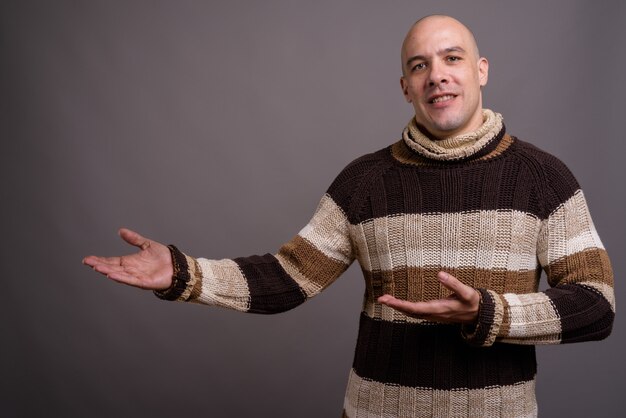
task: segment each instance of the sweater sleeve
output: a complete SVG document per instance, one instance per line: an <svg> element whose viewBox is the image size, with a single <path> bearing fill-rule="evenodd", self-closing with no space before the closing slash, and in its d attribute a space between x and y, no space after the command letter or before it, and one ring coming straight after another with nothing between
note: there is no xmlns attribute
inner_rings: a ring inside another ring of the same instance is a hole
<svg viewBox="0 0 626 418"><path fill-rule="evenodd" d="M520 344L556 344L605 339L611 332L615 311L612 268L606 251L596 231L583 193L567 168L555 158L551 166L545 169L546 192L543 198L552 206L548 215L542 220L537 241L537 260L545 272L550 288L543 292L523 294L506 293L500 294L488 289L478 289L481 295L478 322L471 330L464 326L463 333L468 342L487 347L496 341Z"/></svg>
<svg viewBox="0 0 626 418"><path fill-rule="evenodd" d="M176 300L192 302L229 308L245 312L269 314L282 312L293 308L319 293L328 286L346 270L354 259L353 248L349 237L347 217L330 195L326 193L321 200L311 220L295 237L285 244L274 254L256 255L232 259L212 260L204 258L195 258L181 253L184 274L189 276L186 287Z"/></svg>

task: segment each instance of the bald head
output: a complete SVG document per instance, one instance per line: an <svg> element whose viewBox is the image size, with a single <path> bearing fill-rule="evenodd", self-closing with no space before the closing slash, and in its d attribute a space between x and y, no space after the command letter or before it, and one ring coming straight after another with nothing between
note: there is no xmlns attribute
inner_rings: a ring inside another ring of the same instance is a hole
<svg viewBox="0 0 626 418"><path fill-rule="evenodd" d="M482 123L482 87L486 85L488 78L488 61L484 58L480 57L474 36L468 28L457 20L448 16L434 15L420 19L410 29L404 40L402 48L402 76L400 82L405 99L412 104L415 111L415 121L432 136L439 139L476 130Z"/></svg>
<svg viewBox="0 0 626 418"><path fill-rule="evenodd" d="M468 46L472 55L475 60L479 59L480 55L476 40L473 34L469 28L455 18L445 15L431 15L421 18L412 25L404 39L401 50L402 72L406 76L407 66L407 60L410 56L408 50L412 45L428 36L441 31L454 31L464 40L464 44Z"/></svg>

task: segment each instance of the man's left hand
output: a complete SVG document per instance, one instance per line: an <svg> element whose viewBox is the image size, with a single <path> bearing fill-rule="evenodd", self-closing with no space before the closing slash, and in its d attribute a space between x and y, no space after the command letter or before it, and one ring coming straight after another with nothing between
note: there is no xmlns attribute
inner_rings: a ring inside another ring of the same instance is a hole
<svg viewBox="0 0 626 418"><path fill-rule="evenodd" d="M440 271L437 275L438 280L448 289L452 291L452 294L446 298L424 302L412 302L398 299L388 294L382 296L378 298L378 302L397 310L411 317L437 322L452 323L475 323L478 315L480 299L479 292L475 289L462 283L455 277L446 272Z"/></svg>

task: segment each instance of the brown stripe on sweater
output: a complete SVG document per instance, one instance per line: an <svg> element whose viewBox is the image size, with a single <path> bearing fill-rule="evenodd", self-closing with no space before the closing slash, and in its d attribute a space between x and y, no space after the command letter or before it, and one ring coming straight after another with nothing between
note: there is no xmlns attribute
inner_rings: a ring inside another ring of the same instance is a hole
<svg viewBox="0 0 626 418"><path fill-rule="evenodd" d="M542 218L544 209L536 199L536 186L529 178L529 168L520 164L513 158L500 158L473 165L450 166L445 169L439 166L412 171L398 164L384 165L384 161L377 168L380 172L362 183L368 187L367 193L358 207L358 212L346 212L353 225L370 219L406 213L422 214L448 212L470 212L480 210L512 210L528 213L538 218ZM407 188L402 184L410 184L418 190L413 193L426 197L422 199L407 199L405 195ZM334 201L340 199L328 191Z"/></svg>
<svg viewBox="0 0 626 418"><path fill-rule="evenodd" d="M544 201L545 215L547 215L542 218L546 218L565 202L569 200L576 192L580 192L580 186L570 170L566 167L564 163L554 156L546 153L536 152L538 149L529 144L527 148L528 154L537 159L541 164L542 174L545 178L544 189L541 197Z"/></svg>
<svg viewBox="0 0 626 418"><path fill-rule="evenodd" d="M551 300L561 319L562 337L562 343L595 340L599 340L608 336L612 329L614 314L611 304L593 288L578 284L566 284L546 290L546 294Z"/></svg>
<svg viewBox="0 0 626 418"><path fill-rule="evenodd" d="M496 147L490 152L483 156L478 159L482 161L491 159L500 155L506 151L513 143L515 139L511 135L505 134L501 141L498 142Z"/></svg>
<svg viewBox="0 0 626 418"><path fill-rule="evenodd" d="M507 344L495 344L490 347L470 347L463 339L458 325L433 325L427 326L408 323L396 323L372 319L362 313L360 323L358 340L353 367L359 376L373 380L404 386L430 388L443 390L462 389L474 389L500 385L510 385L532 380L536 371L534 346Z"/></svg>
<svg viewBox="0 0 626 418"><path fill-rule="evenodd" d="M504 336L509 334L511 324L510 307L506 298L500 296L500 300L503 305L503 318L500 327L498 336Z"/></svg>
<svg viewBox="0 0 626 418"><path fill-rule="evenodd" d="M405 164L409 164L418 166L433 165L438 163L424 157L410 149L403 140L400 140L391 145L391 153L394 158L400 162Z"/></svg>
<svg viewBox="0 0 626 418"><path fill-rule="evenodd" d="M366 282L371 282L372 286L366 289L367 293L366 297L371 303L384 294L388 294L404 300L415 301L427 301L446 297L451 293L438 280L436 276L439 271L443 270L453 275L466 285L476 288L485 288L500 294L507 293L529 293L538 291L539 271L521 271L485 270L472 268L443 269L435 267L428 268L410 267L399 267L391 271L379 271L375 272L363 271Z"/></svg>
<svg viewBox="0 0 626 418"><path fill-rule="evenodd" d="M355 224L377 217L392 215L397 213L377 210L371 199L382 201L404 201L402 213L433 213L442 211L442 202L447 200L449 196L440 197L441 176L452 171L458 171L459 186L466 198L457 201L462 205L449 210L457 212L463 211L511 209L529 213L543 220L573 195L579 186L565 165L554 157L523 141L515 139L498 158L468 163L448 164L440 162L428 167L409 167L399 162L392 154L403 142L363 157L350 164L339 176L328 191L333 200L344 210L351 223ZM408 199L393 185L398 183L393 177L399 177L401 184L419 188L417 195L428 197L423 199ZM383 191L383 195L375 195L373 184L380 181L384 185L375 189ZM489 190L486 194L481 190Z"/></svg>
<svg viewBox="0 0 626 418"><path fill-rule="evenodd" d="M276 253L275 256L279 263L289 276L293 278L302 290L304 291L307 298L311 298L321 292L323 289L319 284L312 282L309 278L305 276L294 266L280 253Z"/></svg>
<svg viewBox="0 0 626 418"><path fill-rule="evenodd" d="M369 190L369 181L373 178L377 177L387 168L393 164L387 147L374 153L363 156L353 161L339 173L326 192L331 198L346 214L351 223L355 224L359 221L354 217L354 213L367 197Z"/></svg>
<svg viewBox="0 0 626 418"><path fill-rule="evenodd" d="M250 294L250 306L248 311L254 313L272 314L282 312L293 308L304 302L306 298L305 294L295 281L288 275L274 256L270 254L266 254L262 256L257 256L243 257L234 259L247 281Z"/></svg>
<svg viewBox="0 0 626 418"><path fill-rule="evenodd" d="M470 344L477 346L492 346L496 341L503 322L504 312L503 300L502 296L492 291L483 289L478 289L481 295L480 307L477 320L474 324L462 324L462 334L465 340Z"/></svg>
<svg viewBox="0 0 626 418"><path fill-rule="evenodd" d="M298 270L302 275L317 286L322 289L326 287L347 269L348 265L327 256L312 244L303 238L297 235L290 241L281 247L278 254L288 263Z"/></svg>
<svg viewBox="0 0 626 418"><path fill-rule="evenodd" d="M493 344L494 337L491 335L496 333L493 329L494 325L494 321L497 317L498 309L497 302L498 295L493 295L485 289L478 289L480 296L480 307L476 323L472 325L463 325L462 328L464 338L470 343L479 346Z"/></svg>
<svg viewBox="0 0 626 418"><path fill-rule="evenodd" d="M614 283L613 272L606 250L599 248L592 248L559 259L546 267L546 271L551 287L560 284L568 284L585 281L603 283L613 287Z"/></svg>

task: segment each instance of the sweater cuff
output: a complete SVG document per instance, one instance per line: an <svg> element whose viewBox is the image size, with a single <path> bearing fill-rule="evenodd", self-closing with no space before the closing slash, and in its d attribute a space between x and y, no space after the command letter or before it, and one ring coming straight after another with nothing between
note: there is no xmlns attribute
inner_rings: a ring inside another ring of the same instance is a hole
<svg viewBox="0 0 626 418"><path fill-rule="evenodd" d="M471 345L487 347L493 345L499 333L503 318L504 306L500 296L496 293L490 290L479 288L480 298L479 310L476 324L469 325L463 325L461 330L463 338Z"/></svg>
<svg viewBox="0 0 626 418"><path fill-rule="evenodd" d="M172 279L172 284L168 289L160 290L155 290L154 293L158 298L173 301L188 301L201 273L200 269L195 259L183 253L173 245L168 245L172 259L174 273Z"/></svg>

